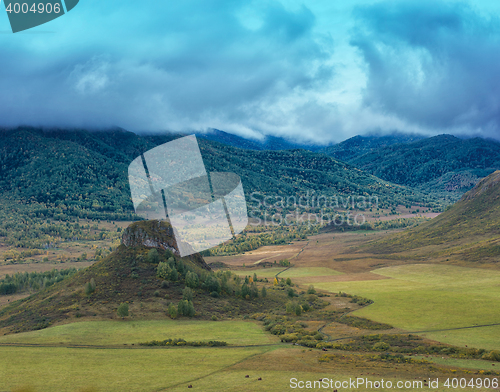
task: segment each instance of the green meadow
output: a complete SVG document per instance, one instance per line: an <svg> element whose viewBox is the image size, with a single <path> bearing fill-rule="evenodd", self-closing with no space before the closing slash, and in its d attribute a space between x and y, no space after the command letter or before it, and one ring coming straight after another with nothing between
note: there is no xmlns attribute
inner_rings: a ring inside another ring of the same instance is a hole
<svg viewBox="0 0 500 392"><path fill-rule="evenodd" d="M206 377L236 363L263 352L264 348L200 348L188 347L168 349L104 349L37 347L1 347L0 352L0 376L3 390L19 390L43 392L88 391L163 391L182 383L185 390L188 383Z"/></svg>
<svg viewBox="0 0 500 392"><path fill-rule="evenodd" d="M42 330L0 337L0 378L3 390L50 391L124 391L167 390L181 384L186 388L188 382L194 382L254 356L276 348L273 344L276 340L274 336L265 332L256 322L238 321L214 321L175 320L135 321L100 321L80 322L52 327ZM210 348L200 347L149 348L137 346L140 341L180 338L199 341L222 340L235 347ZM75 348L70 345L82 345L99 346ZM258 347L240 347L243 345L265 345ZM27 347L22 345L41 345L33 347Z"/></svg>
<svg viewBox="0 0 500 392"><path fill-rule="evenodd" d="M462 368L478 370L484 370L486 371L491 370L495 370L500 365L497 363L483 360L465 359L450 358L423 356L417 355L413 357L423 359L441 365L449 366L453 368Z"/></svg>
<svg viewBox="0 0 500 392"><path fill-rule="evenodd" d="M320 283L314 286L336 293L340 291L367 297L375 301L375 303L354 313L355 315L365 317L410 331L428 331L500 323L499 305L500 295L500 272L491 270L442 265L425 264L390 267L378 269L372 272L391 278L382 280ZM500 345L500 326L450 331L438 331L421 333L429 338L461 346L468 344L469 346L488 349L498 349Z"/></svg>
<svg viewBox="0 0 500 392"><path fill-rule="evenodd" d="M371 366L380 366L366 360L359 362L357 354L341 363L318 363L319 352L282 343L274 336L264 331L260 323L241 320L211 321L189 320L154 320L148 321L112 320L106 321L86 321L56 326L41 330L0 337L0 370L1 390L10 391L62 392L181 391L193 384L193 390L209 391L262 391L277 392L290 389L290 378L313 381L325 377L340 381L359 376ZM472 270L453 267L415 265L380 269L376 272L392 278L378 281L323 283L315 285L334 291L340 290L374 299L376 303L358 312L371 318L396 325L399 317L411 326L457 325L458 321L469 322L475 317L486 317L481 306L477 306L462 320L447 309L452 299L460 312L471 307L458 289L466 276L471 290L475 287L473 301L478 294L494 310L498 278L492 271ZM226 347L141 347L137 343L157 339L182 338L188 340L224 340L231 345ZM428 377L428 365L411 365L392 371L384 364L384 379L395 381ZM491 363L484 361L426 358L430 361L448 366L487 370ZM442 306L441 313L423 317L416 313L434 309L425 306L432 296L426 297L430 293L449 302L431 302L433 306ZM498 335L492 327L490 335L483 336L482 348L498 348ZM395 301L399 308L390 308L392 312L381 306L402 297L411 303ZM368 378L374 381L382 378L380 367L374 367ZM469 337L466 344L473 345L474 338L483 333L466 330ZM326 389L312 388L306 390L317 391ZM444 391L449 389L441 388L436 391ZM447 292L456 296L445 296Z"/></svg>
<svg viewBox="0 0 500 392"><path fill-rule="evenodd" d="M277 341L274 336L266 332L256 322L244 321L209 321L187 320L167 320L135 321L86 321L56 326L42 330L4 336L0 337L0 343L11 343L49 345L59 344L68 345L129 345L154 340L163 340L169 338L182 338L189 341L196 340L208 341L213 340L225 341L232 345L246 345L267 344Z"/></svg>
<svg viewBox="0 0 500 392"><path fill-rule="evenodd" d="M114 349L43 347L0 347L0 370L1 388L6 391L41 392L102 392L185 391L188 385L192 385L193 389L206 392L231 391L252 391L281 392L290 389L290 380L316 381L324 377L336 381L346 381L358 377L376 381L383 379L392 381L395 387L398 380L411 381L427 379L428 375L424 375L428 365L407 368L401 367L390 375L368 374L354 362L350 368L331 366L326 367L316 361L307 361L301 348L280 345L272 347L232 348L228 347L214 348L187 347L171 348L124 348ZM389 389L378 388L377 390L404 391L417 389L395 388ZM331 390L322 388L310 388L301 390L318 391ZM436 391L450 391L441 385ZM353 390L368 390L362 387ZM486 389L473 389L480 392Z"/></svg>

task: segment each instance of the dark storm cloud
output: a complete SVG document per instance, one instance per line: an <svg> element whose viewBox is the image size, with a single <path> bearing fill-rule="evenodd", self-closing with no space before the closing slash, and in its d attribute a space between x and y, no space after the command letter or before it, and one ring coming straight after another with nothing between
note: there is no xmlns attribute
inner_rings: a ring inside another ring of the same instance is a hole
<svg viewBox="0 0 500 392"><path fill-rule="evenodd" d="M54 34L0 35L2 68L0 75L0 118L3 125L31 124L35 125L98 126L118 125L134 130L175 129L193 129L240 124L243 130L255 129L254 121L255 111L265 110L291 91L310 88L321 84L333 76L328 67L316 66L315 62L324 60L330 50L318 44L314 33L315 17L305 6L287 10L279 1L253 2L247 8L241 2L223 1L141 2L125 0L119 2L95 1L80 2L78 10L51 23ZM252 11L252 19L246 16L248 10Z"/></svg>
<svg viewBox="0 0 500 392"><path fill-rule="evenodd" d="M390 2L357 8L354 13L357 23L351 43L359 49L367 65L368 80L364 96L364 105L375 111L400 118L410 124L415 124L424 128L442 131L448 129L462 130L466 132L477 132L483 135L500 136L500 21L498 17L484 16L469 6L450 2L420 1L416 2Z"/></svg>

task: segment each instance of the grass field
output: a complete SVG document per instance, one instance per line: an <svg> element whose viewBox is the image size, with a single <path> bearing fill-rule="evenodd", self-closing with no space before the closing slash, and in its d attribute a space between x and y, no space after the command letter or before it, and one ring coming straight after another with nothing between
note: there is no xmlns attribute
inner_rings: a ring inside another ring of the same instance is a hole
<svg viewBox="0 0 500 392"><path fill-rule="evenodd" d="M443 373L434 373L429 364L415 365L398 364L396 369L364 360L354 360L355 356L336 363L320 363L317 358L322 352L305 350L301 348L281 345L272 347L244 348L204 348L186 347L166 349L162 348L118 349L36 347L1 347L0 352L0 376L2 381L1 390L11 391L62 392L110 392L177 391L186 390L188 385L192 385L194 390L205 391L254 391L281 392L290 389L290 378L306 381L318 381L321 377L340 382L358 378L378 381L382 379L393 381L420 381L443 376ZM377 390L405 391L418 389L378 388ZM450 391L442 386L432 391ZM310 388L311 391L332 390L321 388ZM450 372L448 377L463 376L459 372L456 376ZM348 390L369 390L362 387ZM473 389L479 391L486 389Z"/></svg>
<svg viewBox="0 0 500 392"><path fill-rule="evenodd" d="M256 273L258 277L268 277L266 278L274 277L278 272L280 278L294 278L314 276L331 276L342 275L342 273L329 268L323 267L293 267L285 271L285 267L277 268L273 267L271 268L266 268L247 270L233 270L232 272L237 274L241 276L246 276L248 275L253 276L253 273Z"/></svg>
<svg viewBox="0 0 500 392"><path fill-rule="evenodd" d="M476 369L481 370L497 370L498 367L500 367L500 364L483 360L466 359L448 358L437 357L421 356L417 355L413 357L424 359L432 362L437 364L449 366L459 368Z"/></svg>
<svg viewBox="0 0 500 392"><path fill-rule="evenodd" d="M178 320L126 321L87 321L57 326L37 331L8 335L0 337L0 343L44 344L83 345L110 345L137 344L141 342L171 338L182 338L186 340L221 340L233 345L245 345L268 344L278 340L272 335L264 332L260 325L255 322L245 321L216 321Z"/></svg>
<svg viewBox="0 0 500 392"><path fill-rule="evenodd" d="M497 310L500 297L500 272L496 271L441 265L424 264L426 265L412 265L383 268L373 271L392 279L365 281L325 283L317 283L317 287L334 292L342 291L370 298L376 302L371 305L354 313L356 315L391 324L409 331L425 331L500 323L500 315ZM465 345L488 349L498 349L500 345L500 326L492 327L442 332L429 332L424 334L429 338L452 344Z"/></svg>
<svg viewBox="0 0 500 392"><path fill-rule="evenodd" d="M255 348L243 347L207 348L180 347L172 348L138 348L137 343L155 339L180 338L188 340L223 340L232 345L264 345L276 342L274 335L266 334L256 322L236 321L220 321L164 320L160 321L101 321L79 322L26 333L4 336L0 338L0 344L13 343L21 345L38 344L42 347L0 346L0 377L2 381L0 389L25 388L30 391L130 391L161 390L204 377L253 356L274 348L269 346ZM110 346L105 348L49 347L56 344L67 345L83 345Z"/></svg>
<svg viewBox="0 0 500 392"><path fill-rule="evenodd" d="M199 348L149 349L108 349L25 347L1 347L0 352L0 377L3 390L16 390L13 388L22 388L26 391L45 391L49 392L78 391L139 391L162 391L186 382L205 377L252 356L263 352L264 348L235 348L231 349Z"/></svg>

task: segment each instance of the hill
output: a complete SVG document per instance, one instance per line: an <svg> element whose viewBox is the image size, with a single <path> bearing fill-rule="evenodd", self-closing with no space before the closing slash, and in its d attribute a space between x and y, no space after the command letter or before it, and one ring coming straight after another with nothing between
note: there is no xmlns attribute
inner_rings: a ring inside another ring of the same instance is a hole
<svg viewBox="0 0 500 392"><path fill-rule="evenodd" d="M472 188L479 180L500 168L500 142L478 138L466 139L460 139L451 135L441 135L403 144L396 144L380 148L345 160L351 164L376 176L385 180L402 185L417 187L421 190L431 192L450 192L459 197L466 191Z"/></svg>
<svg viewBox="0 0 500 392"><path fill-rule="evenodd" d="M3 205L10 201L17 209L20 204L31 208L22 214L57 219L65 219L70 216L82 218L124 220L134 220L127 173L129 163L139 155L156 146L182 136L173 134L140 136L120 129L105 131L42 129L19 127L21 128L0 130L0 191ZM231 171L241 176L247 198L255 191L265 195L289 195L298 197L312 191L329 194L378 196L385 203L427 200L420 194L412 190L386 182L347 164L321 154L303 150L259 151L238 148L212 141L200 139L199 144L207 169L211 171Z"/></svg>
<svg viewBox="0 0 500 392"><path fill-rule="evenodd" d="M341 161L347 162L372 151L389 146L397 144L404 144L409 143L423 139L423 136L417 135L397 133L386 135L380 136L382 135L355 136L335 145L327 147L321 150L321 152Z"/></svg>
<svg viewBox="0 0 500 392"><path fill-rule="evenodd" d="M432 260L433 261L470 262L493 265L497 265L500 260L500 171L497 171L482 180L471 190L462 196L460 201L435 218L416 227L374 243L369 244L367 248L375 253L382 254L391 254L395 257Z"/></svg>
<svg viewBox="0 0 500 392"><path fill-rule="evenodd" d="M191 287L192 302L198 319L209 319L214 315L222 316L229 314L236 316L249 313L266 311L282 305L285 300L286 293L277 293L261 298L254 296L254 285L248 285L247 290L251 290L249 299L244 298L245 283L228 272L214 273L199 254L181 258L169 223L165 221L142 221L131 224L124 232L121 244L117 250L102 260L68 278L38 292L24 299L14 302L0 311L0 332L16 332L46 328L51 325L76 318L99 319L118 318L116 311L120 303L127 303L135 319L145 319L166 318L170 303L178 304L186 295L183 291L185 287Z"/></svg>

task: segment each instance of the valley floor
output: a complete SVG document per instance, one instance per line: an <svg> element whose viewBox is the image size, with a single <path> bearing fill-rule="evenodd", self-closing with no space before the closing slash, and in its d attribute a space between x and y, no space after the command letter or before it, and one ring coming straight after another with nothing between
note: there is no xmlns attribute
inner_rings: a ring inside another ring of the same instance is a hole
<svg viewBox="0 0 500 392"><path fill-rule="evenodd" d="M454 358L428 355L413 357L424 362L394 363L375 360L369 354L328 349L328 353L281 342L279 338L265 331L260 322L248 320L207 321L166 319L150 321L131 320L109 321L86 321L54 326L43 330L0 337L0 391L181 391L192 385L194 391L282 391L292 389L290 379L316 381L322 378L344 381L358 377L373 381L388 380L428 381L439 378L441 385L433 391L450 391L442 385L447 378L500 378L490 371L500 370L500 362ZM412 261L405 258L398 260L362 253L362 245L372 239L384 236L384 232L323 233L288 245L263 247L242 255L206 258L207 263L221 262L229 269L243 276L256 274L260 278L290 278L305 291L310 284L330 295L327 300L334 306L352 307L353 315L392 325L396 328L383 333L413 333L430 340L459 346L496 350L500 349L500 316L498 305L500 298L500 270L476 268L440 263ZM228 347L142 347L139 342L180 337L187 340L225 340ZM320 328L330 339L346 341L349 336L378 333L331 322L321 324L310 321L311 328ZM366 297L374 301L371 305L360 307L333 295L340 292ZM273 262L287 258L292 264L291 268L281 267ZM461 390L492 390L483 388L466 388ZM392 390L419 390L412 387ZM362 386L350 390L368 390ZM306 390L332 390L321 388L312 388Z"/></svg>

